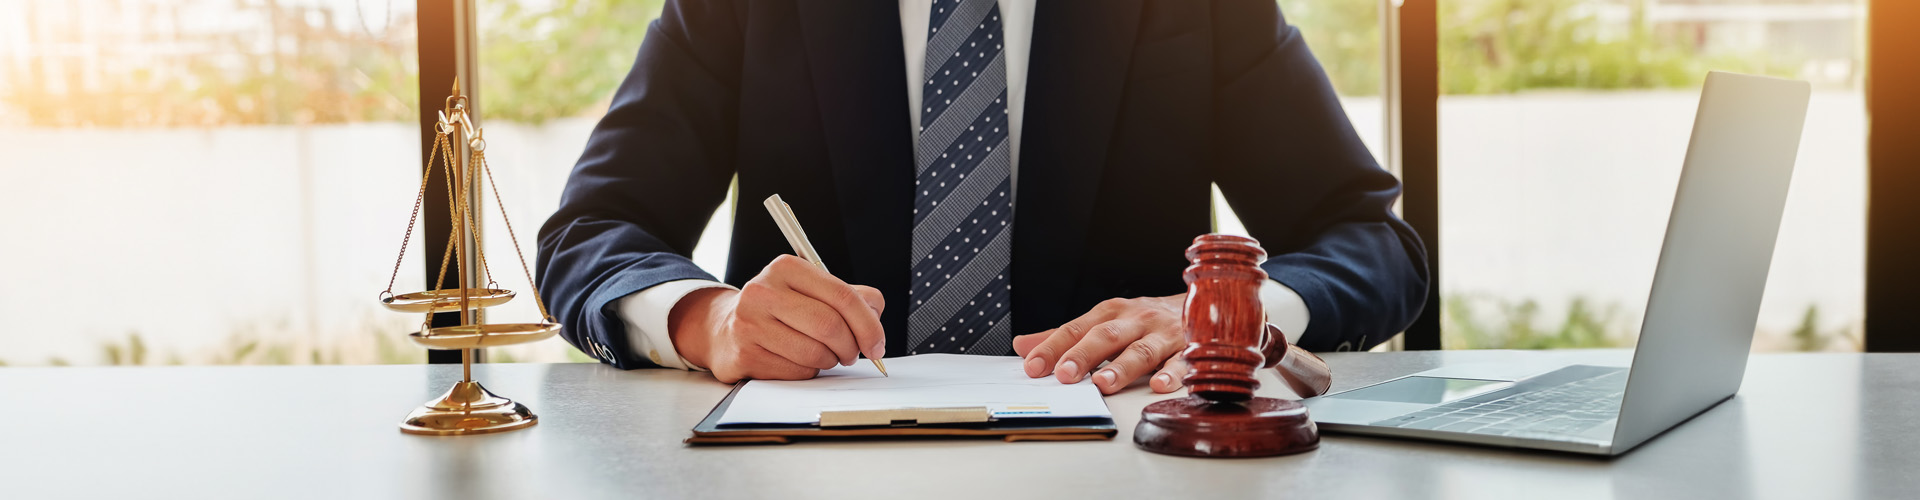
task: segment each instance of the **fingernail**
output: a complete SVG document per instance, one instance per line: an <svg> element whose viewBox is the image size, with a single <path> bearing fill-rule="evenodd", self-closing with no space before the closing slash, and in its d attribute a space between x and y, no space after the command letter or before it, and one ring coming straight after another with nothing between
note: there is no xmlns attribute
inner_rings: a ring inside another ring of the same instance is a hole
<svg viewBox="0 0 1920 500"><path fill-rule="evenodd" d="M872 351L874 355L880 357L884 357L886 350L886 344L884 340L874 345Z"/></svg>
<svg viewBox="0 0 1920 500"><path fill-rule="evenodd" d="M1081 377L1077 370L1077 363L1071 360L1068 360L1061 363L1057 370L1059 374L1074 381L1078 381Z"/></svg>
<svg viewBox="0 0 1920 500"><path fill-rule="evenodd" d="M1173 383L1172 378L1168 373L1160 373L1154 377L1156 382L1163 388L1171 388Z"/></svg>
<svg viewBox="0 0 1920 500"><path fill-rule="evenodd" d="M1044 375L1044 360L1036 356L1028 359L1025 363L1025 370L1028 375L1036 378Z"/></svg>
<svg viewBox="0 0 1920 500"><path fill-rule="evenodd" d="M1105 386L1110 385L1117 376L1113 370L1108 369L1099 371L1094 377L1096 385Z"/></svg>

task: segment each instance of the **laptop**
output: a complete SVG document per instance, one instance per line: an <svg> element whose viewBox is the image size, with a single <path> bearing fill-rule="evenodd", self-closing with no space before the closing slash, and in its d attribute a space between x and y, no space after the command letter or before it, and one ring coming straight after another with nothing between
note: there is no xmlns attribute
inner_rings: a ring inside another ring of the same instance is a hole
<svg viewBox="0 0 1920 500"><path fill-rule="evenodd" d="M1500 367L1460 367L1431 370L1361 388L1304 400L1319 427L1325 431L1540 449L1611 456L1621 454L1731 397L1741 384L1805 118L1811 88L1806 82L1715 72L1706 79L1631 368L1576 365L1514 379Z"/></svg>

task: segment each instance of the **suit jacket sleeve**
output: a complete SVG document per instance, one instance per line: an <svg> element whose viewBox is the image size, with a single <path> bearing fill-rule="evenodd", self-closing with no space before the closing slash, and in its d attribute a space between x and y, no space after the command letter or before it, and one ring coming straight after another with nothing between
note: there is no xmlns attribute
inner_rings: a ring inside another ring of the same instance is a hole
<svg viewBox="0 0 1920 500"><path fill-rule="evenodd" d="M1270 276L1301 294L1313 318L1297 345L1315 351L1367 349L1390 338L1411 324L1424 307L1429 273L1424 244L1408 225L1393 215L1392 206L1399 193L1399 180L1380 167L1353 130L1325 74L1296 28L1288 25L1272 0L1214 2L1215 179L1230 205L1271 256L1262 266Z"/></svg>
<svg viewBox="0 0 1920 500"><path fill-rule="evenodd" d="M634 352L614 306L617 299L664 282L685 279L717 280L688 259L710 215L723 200L733 174L733 147L742 43L735 6L731 2L669 1L648 31L631 71L612 98L608 112L596 126L565 187L559 208L540 230L538 260L541 295L564 327L562 336L577 348L622 369L659 365Z"/></svg>

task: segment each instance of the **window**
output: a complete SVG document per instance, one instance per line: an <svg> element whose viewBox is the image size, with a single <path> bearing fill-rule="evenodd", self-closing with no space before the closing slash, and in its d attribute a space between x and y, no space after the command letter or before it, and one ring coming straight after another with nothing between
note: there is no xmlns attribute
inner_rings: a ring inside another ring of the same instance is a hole
<svg viewBox="0 0 1920 500"><path fill-rule="evenodd" d="M661 1L527 0L477 0L479 108L488 143L487 157L497 179L518 243L531 266L541 224L557 210L563 188L594 126L607 110L613 91L627 77L648 27L659 14ZM523 290L521 273L497 210L489 199L485 209L486 253L498 279L510 289ZM729 203L716 212L695 251L694 261L716 276L724 276L731 222ZM489 361L593 361L566 343L555 340L489 350ZM505 322L531 321L539 316L528 289L521 299L488 310L489 321Z"/></svg>
<svg viewBox="0 0 1920 500"><path fill-rule="evenodd" d="M1865 7L1857 0L1440 0L1439 4L1441 261L1443 345L1447 348L1533 348L1630 346L1639 328L1704 77L1710 69L1810 80L1815 88L1758 325L1754 350L1858 350L1862 336L1865 223L1865 124L1861 38Z"/></svg>
<svg viewBox="0 0 1920 500"><path fill-rule="evenodd" d="M1288 23L1298 29L1331 81L1346 113L1357 133L1383 167L1387 165L1384 155L1385 114L1381 88L1385 66L1380 19L1381 0L1278 0L1277 4ZM1213 196L1216 232L1247 235L1246 229L1216 187Z"/></svg>
<svg viewBox="0 0 1920 500"><path fill-rule="evenodd" d="M386 286L419 170L413 2L262 0L25 0L0 3L0 187L0 315L9 323L0 333L0 361L17 365L420 362L422 351L404 340L420 318L386 312L375 297ZM418 259L402 266L396 292L422 287Z"/></svg>

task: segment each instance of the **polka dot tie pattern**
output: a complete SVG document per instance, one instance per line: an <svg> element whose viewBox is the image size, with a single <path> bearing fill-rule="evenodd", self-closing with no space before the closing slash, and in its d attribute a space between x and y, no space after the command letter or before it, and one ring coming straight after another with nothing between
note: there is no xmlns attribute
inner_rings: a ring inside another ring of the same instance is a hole
<svg viewBox="0 0 1920 500"><path fill-rule="evenodd" d="M1009 262L1013 206L1004 49L999 9L995 0L935 0L928 28L916 168L909 345L908 354L943 353L1002 355L1011 353Z"/></svg>

